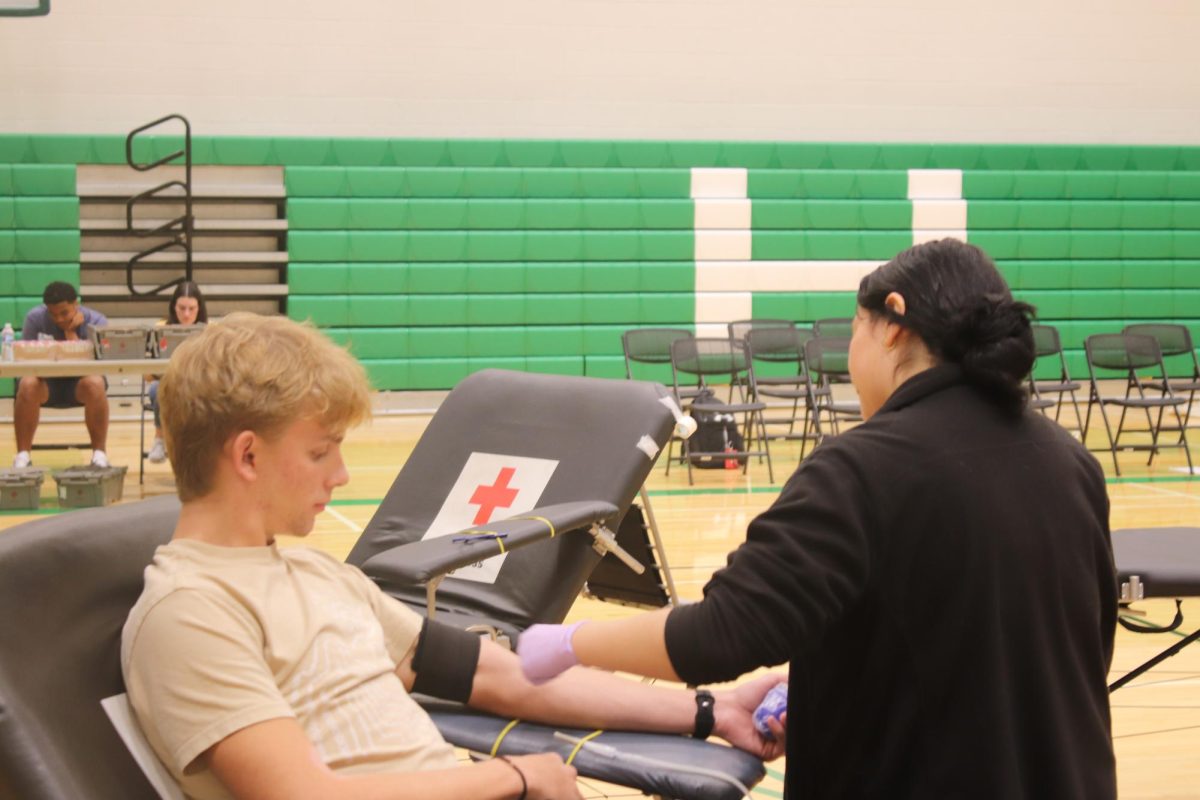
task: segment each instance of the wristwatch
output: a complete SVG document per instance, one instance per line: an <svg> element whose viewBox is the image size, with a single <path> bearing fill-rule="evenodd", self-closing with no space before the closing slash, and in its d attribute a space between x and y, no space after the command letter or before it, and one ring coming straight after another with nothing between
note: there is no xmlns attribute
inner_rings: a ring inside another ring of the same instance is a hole
<svg viewBox="0 0 1200 800"><path fill-rule="evenodd" d="M695 701L697 707L692 738L703 740L708 738L711 734L714 726L714 711L715 699L712 693L706 690L696 690Z"/></svg>

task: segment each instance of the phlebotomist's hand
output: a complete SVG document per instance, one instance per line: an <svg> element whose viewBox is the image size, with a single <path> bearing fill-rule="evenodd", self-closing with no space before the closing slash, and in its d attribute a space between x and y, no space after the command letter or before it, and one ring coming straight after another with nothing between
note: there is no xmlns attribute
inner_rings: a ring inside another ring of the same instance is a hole
<svg viewBox="0 0 1200 800"><path fill-rule="evenodd" d="M543 624L533 625L520 635L517 645L522 671L527 679L534 684L544 683L579 663L571 643L571 637L582 622L569 625L551 625Z"/></svg>
<svg viewBox="0 0 1200 800"><path fill-rule="evenodd" d="M753 725L753 712L763 701L767 693L778 684L786 681L786 677L776 674L768 674L738 686L729 691L714 692L714 726L713 733L731 744L764 760L772 760L783 755L786 748L786 713L779 719L768 719L768 724L774 739L766 739Z"/></svg>

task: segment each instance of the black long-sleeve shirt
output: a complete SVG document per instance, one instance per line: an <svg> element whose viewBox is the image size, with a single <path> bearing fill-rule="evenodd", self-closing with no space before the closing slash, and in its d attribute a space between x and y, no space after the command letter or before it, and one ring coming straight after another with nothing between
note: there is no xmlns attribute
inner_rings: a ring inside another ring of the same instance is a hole
<svg viewBox="0 0 1200 800"><path fill-rule="evenodd" d="M1096 460L1059 426L1033 412L1009 418L965 382L960 369L946 364L919 374L900 387L871 420L821 445L793 474L775 504L751 523L744 543L705 587L705 600L672 611L666 629L668 652L677 673L691 684L727 680L754 668L790 662L787 786L789 800L840 798L1114 798L1116 792L1106 675L1112 656L1117 596L1103 474Z"/></svg>

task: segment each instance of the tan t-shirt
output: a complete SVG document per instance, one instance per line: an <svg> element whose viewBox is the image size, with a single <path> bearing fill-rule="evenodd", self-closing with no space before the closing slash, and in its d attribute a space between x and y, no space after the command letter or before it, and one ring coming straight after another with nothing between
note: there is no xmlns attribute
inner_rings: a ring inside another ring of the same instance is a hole
<svg viewBox="0 0 1200 800"><path fill-rule="evenodd" d="M122 667L132 707L153 749L193 799L228 798L228 792L196 758L227 736L254 723L287 716L298 720L326 764L340 772L411 771L455 767L455 756L427 715L407 693L394 669L414 649L423 618L379 590L362 572L315 550L297 549L223 547L182 539L159 548L145 574L145 589L126 622L122 640Z"/></svg>

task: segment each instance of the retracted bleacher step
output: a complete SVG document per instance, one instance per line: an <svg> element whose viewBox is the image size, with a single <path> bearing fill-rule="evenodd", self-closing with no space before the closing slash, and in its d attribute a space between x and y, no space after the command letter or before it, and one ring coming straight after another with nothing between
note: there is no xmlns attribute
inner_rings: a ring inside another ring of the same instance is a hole
<svg viewBox="0 0 1200 800"><path fill-rule="evenodd" d="M286 191L281 167L192 166L191 206L194 219L191 258L194 278L204 292L211 317L239 310L278 314L286 311L288 254L287 247ZM127 228L126 200L164 181L183 177L183 167L162 166L147 174L122 165L79 165L76 188L80 204L80 291L86 303L109 316L151 323L166 316L165 296L141 297L129 291L124 272L129 260L144 247L167 241L169 236L138 236ZM138 201L133 221L137 231L153 231L184 212L182 193L170 190ZM183 249L171 248L141 258L135 270L134 286L141 292L170 280L187 259Z"/></svg>

